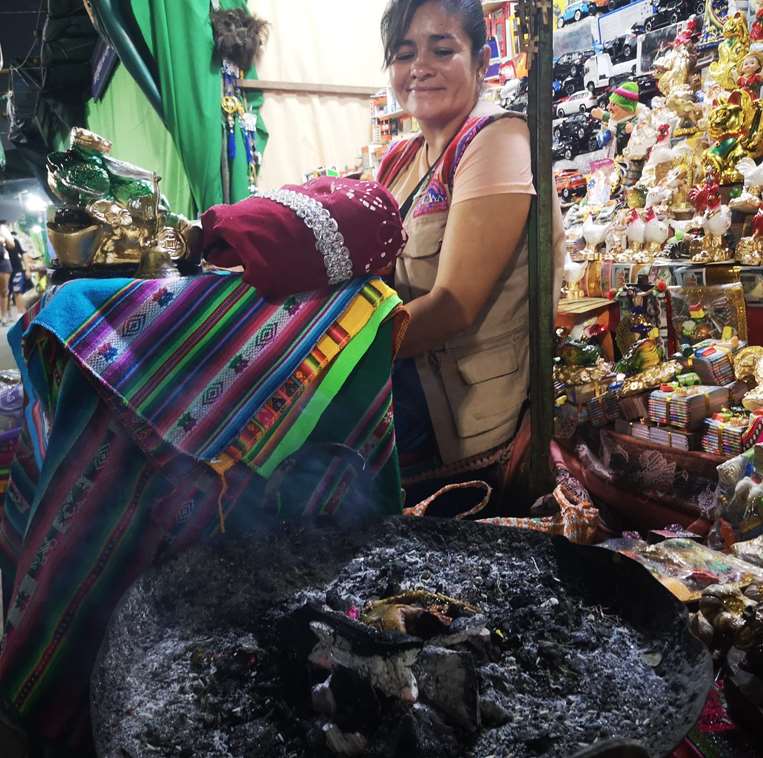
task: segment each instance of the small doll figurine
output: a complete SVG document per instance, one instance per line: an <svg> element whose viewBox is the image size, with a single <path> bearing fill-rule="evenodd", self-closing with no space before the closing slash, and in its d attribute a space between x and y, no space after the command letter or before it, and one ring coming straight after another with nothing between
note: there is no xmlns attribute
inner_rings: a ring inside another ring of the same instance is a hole
<svg viewBox="0 0 763 758"><path fill-rule="evenodd" d="M628 81L621 84L610 93L607 112L600 108L591 109L591 115L602 121L605 127L597 136L600 147L610 146L610 157L621 154L627 145L634 127L639 112L643 112L645 106L639 107L639 87L637 83Z"/></svg>
<svg viewBox="0 0 763 758"><path fill-rule="evenodd" d="M739 68L740 74L737 79L737 86L746 90L754 100L759 98L761 84L763 84L763 64L759 55L755 53L749 53L742 61Z"/></svg>

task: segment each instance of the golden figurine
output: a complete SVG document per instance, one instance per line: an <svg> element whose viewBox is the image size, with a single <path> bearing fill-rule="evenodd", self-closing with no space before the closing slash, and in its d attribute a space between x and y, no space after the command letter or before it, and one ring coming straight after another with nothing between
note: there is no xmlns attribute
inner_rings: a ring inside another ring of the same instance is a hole
<svg viewBox="0 0 763 758"><path fill-rule="evenodd" d="M759 210L752 221L753 233L751 236L740 239L736 249L736 260L743 265L759 266L763 260L763 210Z"/></svg>
<svg viewBox="0 0 763 758"><path fill-rule="evenodd" d="M761 129L761 107L759 99L754 102L746 90L741 89L732 91L727 100L713 107L708 117L708 134L716 143L704 152L703 157L706 173L711 172L718 175L721 184L728 185L742 182L743 178L737 167L737 163L747 157L756 158L763 147Z"/></svg>
<svg viewBox="0 0 763 758"><path fill-rule="evenodd" d="M49 187L66 204L57 211L54 221L48 223L48 234L57 255L58 265L67 268L87 268L93 266L134 265L140 277L178 275L175 262L186 257L188 247L184 238L190 227L186 219L170 211L158 188L159 176L110 157L111 142L86 129L74 128L71 133L69 150L49 154L47 162Z"/></svg>
<svg viewBox="0 0 763 758"><path fill-rule="evenodd" d="M723 27L723 40L718 47L718 60L709 66L709 74L712 79L725 89L729 91L736 89L737 69L749 51L750 41L746 17L741 11L727 17Z"/></svg>

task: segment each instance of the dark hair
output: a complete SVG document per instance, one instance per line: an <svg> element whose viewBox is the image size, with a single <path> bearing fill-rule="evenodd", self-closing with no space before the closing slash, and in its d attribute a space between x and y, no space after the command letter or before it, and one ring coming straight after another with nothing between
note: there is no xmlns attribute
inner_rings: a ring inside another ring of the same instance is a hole
<svg viewBox="0 0 763 758"><path fill-rule="evenodd" d="M398 48L419 8L430 0L390 0L381 20L381 34L384 50L385 67L390 67ZM476 57L485 45L487 40L487 33L481 0L438 0L447 12L461 17L463 29L471 41L473 54Z"/></svg>

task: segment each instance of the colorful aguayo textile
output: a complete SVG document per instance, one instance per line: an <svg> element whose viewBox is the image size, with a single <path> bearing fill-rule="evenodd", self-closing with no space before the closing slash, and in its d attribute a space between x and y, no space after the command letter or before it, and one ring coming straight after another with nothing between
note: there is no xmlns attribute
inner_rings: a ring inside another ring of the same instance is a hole
<svg viewBox="0 0 763 758"><path fill-rule="evenodd" d="M88 717L88 677L109 616L125 589L150 565L218 532L218 501L225 510L227 533L253 527L267 509L283 517L361 507L383 513L400 512L400 483L392 420L390 368L398 336L397 297L378 278L360 279L324 294L304 294L273 304L263 300L238 277L213 275L178 280L81 280L64 285L46 297L9 335L22 372L28 403L0 524L0 556L7 613L0 663L0 698L19 713L30 732L83 756L91 751Z"/></svg>

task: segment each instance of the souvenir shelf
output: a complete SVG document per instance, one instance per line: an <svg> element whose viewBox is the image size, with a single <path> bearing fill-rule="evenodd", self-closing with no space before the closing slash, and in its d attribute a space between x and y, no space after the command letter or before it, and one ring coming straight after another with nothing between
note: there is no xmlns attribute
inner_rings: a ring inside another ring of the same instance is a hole
<svg viewBox="0 0 763 758"><path fill-rule="evenodd" d="M362 148L363 160L363 167L365 171L375 171L386 149L393 140L419 130L416 120L401 108L390 86L376 92L370 99L370 105L371 143Z"/></svg>

